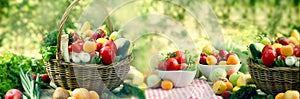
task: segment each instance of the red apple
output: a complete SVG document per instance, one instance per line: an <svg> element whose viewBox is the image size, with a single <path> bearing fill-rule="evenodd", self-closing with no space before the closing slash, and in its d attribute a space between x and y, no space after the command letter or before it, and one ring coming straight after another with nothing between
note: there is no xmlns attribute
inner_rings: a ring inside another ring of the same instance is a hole
<svg viewBox="0 0 300 99"><path fill-rule="evenodd" d="M300 46L296 45L294 48L294 54L296 57L300 57Z"/></svg>
<svg viewBox="0 0 300 99"><path fill-rule="evenodd" d="M226 91L223 93L222 94L223 99L229 99L231 94L230 95L230 91Z"/></svg>
<svg viewBox="0 0 300 99"><path fill-rule="evenodd" d="M231 75L232 74L238 71L235 71L237 70L232 69L228 72L227 77L228 79Z"/></svg>
<svg viewBox="0 0 300 99"><path fill-rule="evenodd" d="M262 62L265 66L270 67L274 65L274 59L276 59L276 52L274 50L268 49L270 50L265 50L265 51L262 55L262 59L261 57L262 61Z"/></svg>
<svg viewBox="0 0 300 99"><path fill-rule="evenodd" d="M77 41L71 45L73 53L74 52L79 53L83 50L83 46L84 42L83 40L79 40Z"/></svg>
<svg viewBox="0 0 300 99"><path fill-rule="evenodd" d="M207 65L206 58L208 57L204 56L201 56L199 62L200 64Z"/></svg>
<svg viewBox="0 0 300 99"><path fill-rule="evenodd" d="M51 80L50 79L48 74L41 74L41 79L44 83L48 83L49 84Z"/></svg>
<svg viewBox="0 0 300 99"><path fill-rule="evenodd" d="M5 95L5 99L21 99L22 98L22 94L21 91L20 91L17 89L11 89L7 91Z"/></svg>
<svg viewBox="0 0 300 99"><path fill-rule="evenodd" d="M289 45L288 41L286 37L282 37L278 38L276 42L277 42L283 45Z"/></svg>
<svg viewBox="0 0 300 99"><path fill-rule="evenodd" d="M225 50L220 50L219 52L219 56L224 57L229 53Z"/></svg>
<svg viewBox="0 0 300 99"><path fill-rule="evenodd" d="M96 39L101 38L101 35L98 33L94 33L90 39L93 40L98 40Z"/></svg>

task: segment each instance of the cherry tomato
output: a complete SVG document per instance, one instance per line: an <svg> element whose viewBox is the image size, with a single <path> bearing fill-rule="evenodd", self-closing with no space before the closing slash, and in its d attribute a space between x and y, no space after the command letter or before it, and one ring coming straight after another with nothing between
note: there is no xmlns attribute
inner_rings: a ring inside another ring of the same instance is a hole
<svg viewBox="0 0 300 99"><path fill-rule="evenodd" d="M102 46L105 47L105 46L109 46L114 52L115 54L117 50L117 48L115 44L112 40L107 40L109 41L104 42Z"/></svg>
<svg viewBox="0 0 300 99"><path fill-rule="evenodd" d="M186 67L189 66L185 63L181 63L183 64L179 64L179 66L178 70L182 70Z"/></svg>
<svg viewBox="0 0 300 99"><path fill-rule="evenodd" d="M180 51L177 51L173 53L170 55L170 58L175 58L178 62L179 64L184 63L186 63L186 57L184 53Z"/></svg>
<svg viewBox="0 0 300 99"><path fill-rule="evenodd" d="M274 65L274 59L276 59L276 52L274 50L270 49L269 50L265 50L263 54L262 55L262 59L261 57L262 61L262 62L265 66L270 67Z"/></svg>
<svg viewBox="0 0 300 99"><path fill-rule="evenodd" d="M114 49L110 49L112 48L108 46L104 46L100 51L100 55L102 58L102 60L100 60L104 63L102 64L108 65L112 64L116 57L116 53L112 50Z"/></svg>
<svg viewBox="0 0 300 99"><path fill-rule="evenodd" d="M160 62L158 65L158 70L166 70L165 63L166 62Z"/></svg>
<svg viewBox="0 0 300 99"><path fill-rule="evenodd" d="M177 60L174 58L168 58L165 62L166 70L178 70L179 66Z"/></svg>

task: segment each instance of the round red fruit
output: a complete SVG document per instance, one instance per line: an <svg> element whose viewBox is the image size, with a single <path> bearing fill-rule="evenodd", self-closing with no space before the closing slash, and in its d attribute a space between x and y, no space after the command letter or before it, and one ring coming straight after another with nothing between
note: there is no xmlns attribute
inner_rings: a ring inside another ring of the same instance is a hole
<svg viewBox="0 0 300 99"><path fill-rule="evenodd" d="M117 48L114 42L112 41L114 40L109 40L103 43L103 47L108 46L112 49L115 54L117 50Z"/></svg>
<svg viewBox="0 0 300 99"><path fill-rule="evenodd" d="M166 70L178 70L179 66L177 60L174 58L168 58L165 62Z"/></svg>
<svg viewBox="0 0 300 99"><path fill-rule="evenodd" d="M166 70L165 63L166 62L160 62L158 65L158 70Z"/></svg>
<svg viewBox="0 0 300 99"><path fill-rule="evenodd" d="M263 54L266 50L267 51L270 50L275 51L275 50L274 46L273 46L269 44L270 45L265 45L262 51Z"/></svg>
<svg viewBox="0 0 300 99"><path fill-rule="evenodd" d="M186 63L182 63L181 65L180 63L178 67L180 68L177 70L184 70L184 68L188 66Z"/></svg>
<svg viewBox="0 0 300 99"><path fill-rule="evenodd" d="M112 50L109 46L105 46L100 50L100 54L102 58L101 62L102 61L104 64L108 65L112 64L115 59L116 55L114 51L113 52L113 48Z"/></svg>
<svg viewBox="0 0 300 99"><path fill-rule="evenodd" d="M173 53L173 55L172 53L170 57L173 58L175 58L179 64L184 63L186 63L186 57L184 53L180 51L177 51Z"/></svg>
<svg viewBox="0 0 300 99"><path fill-rule="evenodd" d="M265 51L262 55L262 56L261 60L262 58L262 62L265 66L270 67L274 65L274 59L276 59L276 52L273 50L265 50Z"/></svg>
<svg viewBox="0 0 300 99"><path fill-rule="evenodd" d="M200 64L207 65L206 58L208 57L204 56L201 56L199 62Z"/></svg>

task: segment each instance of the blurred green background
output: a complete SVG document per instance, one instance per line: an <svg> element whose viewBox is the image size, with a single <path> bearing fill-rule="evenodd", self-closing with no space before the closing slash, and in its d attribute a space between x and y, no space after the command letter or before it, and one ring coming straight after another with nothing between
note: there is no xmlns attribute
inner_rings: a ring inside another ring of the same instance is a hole
<svg viewBox="0 0 300 99"><path fill-rule="evenodd" d="M288 34L293 26L300 25L300 0L207 0L218 19L225 37L227 50L235 52L245 51L250 43L256 42L257 36L260 32L265 32L269 33L269 36L275 36L275 33L281 33ZM54 0L56 1L48 0L0 0L0 53L8 51L19 54L41 58L39 53L40 43L45 34L58 28L60 19L65 10L72 0ZM146 15L149 13L158 12L162 13L173 18L184 25L187 29L188 34L192 36L198 50L199 54L203 46L208 43L208 40L206 34L198 34L201 30L199 23L195 22L193 17L186 11L180 7L164 3L160 0L141 0L140 2L132 3L132 6L137 6L141 9L135 10L135 14L139 16ZM152 37L143 37L137 45L134 51L139 57L134 61L133 65L141 65L147 62L151 54L147 54L150 50L167 49L165 45L169 45L169 42L165 40L157 41ZM84 10L93 0L81 0L72 11L70 17L67 21L66 27L69 32L76 30L78 25L77 21ZM130 15L131 6L118 9L112 17L116 29L120 28L120 21L124 21L125 14ZM142 71L149 71L149 69L144 66L136 66ZM199 2L198 0L189 0L188 4L191 4ZM156 44L160 42L160 46L146 46Z"/></svg>

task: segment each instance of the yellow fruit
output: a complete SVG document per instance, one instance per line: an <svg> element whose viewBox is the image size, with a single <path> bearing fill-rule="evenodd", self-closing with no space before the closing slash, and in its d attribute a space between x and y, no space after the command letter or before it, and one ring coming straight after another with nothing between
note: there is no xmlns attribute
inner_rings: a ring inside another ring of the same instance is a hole
<svg viewBox="0 0 300 99"><path fill-rule="evenodd" d="M90 99L91 98L88 90L84 88L77 88L72 92L71 96L76 98L77 99Z"/></svg>
<svg viewBox="0 0 300 99"><path fill-rule="evenodd" d="M86 30L83 34L83 35L85 38L88 37L92 37L93 33L93 31L91 30Z"/></svg>
<svg viewBox="0 0 300 99"><path fill-rule="evenodd" d="M83 46L83 50L88 53L92 52L96 50L97 44L95 42L91 41L86 41Z"/></svg>
<svg viewBox="0 0 300 99"><path fill-rule="evenodd" d="M74 97L69 97L66 99L77 99ZM64 99L65 99L65 98L64 97Z"/></svg>
<svg viewBox="0 0 300 99"><path fill-rule="evenodd" d="M294 37L298 42L299 44L300 40L300 36L299 32L295 29L291 32L291 37Z"/></svg>
<svg viewBox="0 0 300 99"><path fill-rule="evenodd" d="M113 32L109 37L110 40L115 40L119 38L120 37L119 32Z"/></svg>
<svg viewBox="0 0 300 99"><path fill-rule="evenodd" d="M284 99L284 93L278 93L275 98L276 99Z"/></svg>
<svg viewBox="0 0 300 99"><path fill-rule="evenodd" d="M229 82L225 82L225 83L227 87L227 89L225 90L230 91L234 90L233 89L233 85L228 81Z"/></svg>
<svg viewBox="0 0 300 99"><path fill-rule="evenodd" d="M244 86L248 84L249 83L253 83L253 81L250 74L245 74L241 76L240 76L237 81L237 86Z"/></svg>
<svg viewBox="0 0 300 99"><path fill-rule="evenodd" d="M90 99L100 99L98 93L94 91L89 91Z"/></svg>
<svg viewBox="0 0 300 99"><path fill-rule="evenodd" d="M81 33L87 32L85 31L92 29L90 27L90 23L89 22L85 22L82 27L81 29Z"/></svg>
<svg viewBox="0 0 300 99"><path fill-rule="evenodd" d="M273 46L276 50L276 48L281 48L282 46L282 44L278 43L274 43Z"/></svg>
<svg viewBox="0 0 300 99"><path fill-rule="evenodd" d="M104 25L100 28L107 34L107 27L108 26Z"/></svg>
<svg viewBox="0 0 300 99"><path fill-rule="evenodd" d="M239 86L236 86L233 88L233 92L235 92L239 90L241 88Z"/></svg>
<svg viewBox="0 0 300 99"><path fill-rule="evenodd" d="M296 41L296 38L293 37L289 37L288 39L287 37L287 41L292 44L294 45L298 45L299 44L297 39Z"/></svg>
<svg viewBox="0 0 300 99"><path fill-rule="evenodd" d="M293 55L293 47L290 45L284 45L286 46L282 46L280 50L280 53L285 56L289 56Z"/></svg>
<svg viewBox="0 0 300 99"><path fill-rule="evenodd" d="M239 60L238 56L234 55L230 55L227 60L226 64L231 65L235 65L240 64L240 60Z"/></svg>
<svg viewBox="0 0 300 99"><path fill-rule="evenodd" d="M61 87L60 87L56 88L56 89L53 94L52 97L52 99L65 99L69 97L70 97L70 96L69 92L65 89Z"/></svg>
<svg viewBox="0 0 300 99"><path fill-rule="evenodd" d="M285 92L284 95L284 99L300 99L299 92L295 90L289 90Z"/></svg>
<svg viewBox="0 0 300 99"><path fill-rule="evenodd" d="M165 80L161 82L161 85L162 89L167 90L169 90L173 88L173 83L169 80Z"/></svg>
<svg viewBox="0 0 300 99"><path fill-rule="evenodd" d="M202 49L202 53L203 52L209 55L213 54L213 52L214 48L210 45L208 45L204 46L204 48Z"/></svg>
<svg viewBox="0 0 300 99"><path fill-rule="evenodd" d="M219 65L227 65L227 62L225 61L221 61L220 60Z"/></svg>
<svg viewBox="0 0 300 99"><path fill-rule="evenodd" d="M213 85L213 90L215 94L221 94L226 91L227 87L226 83L224 81L218 80L220 81L216 81Z"/></svg>
<svg viewBox="0 0 300 99"><path fill-rule="evenodd" d="M217 64L217 60L215 56L211 55L207 57L206 60L207 64L210 65L216 65Z"/></svg>
<svg viewBox="0 0 300 99"><path fill-rule="evenodd" d="M98 38L96 41L96 43L99 43L103 44L104 42L109 41L105 38Z"/></svg>

